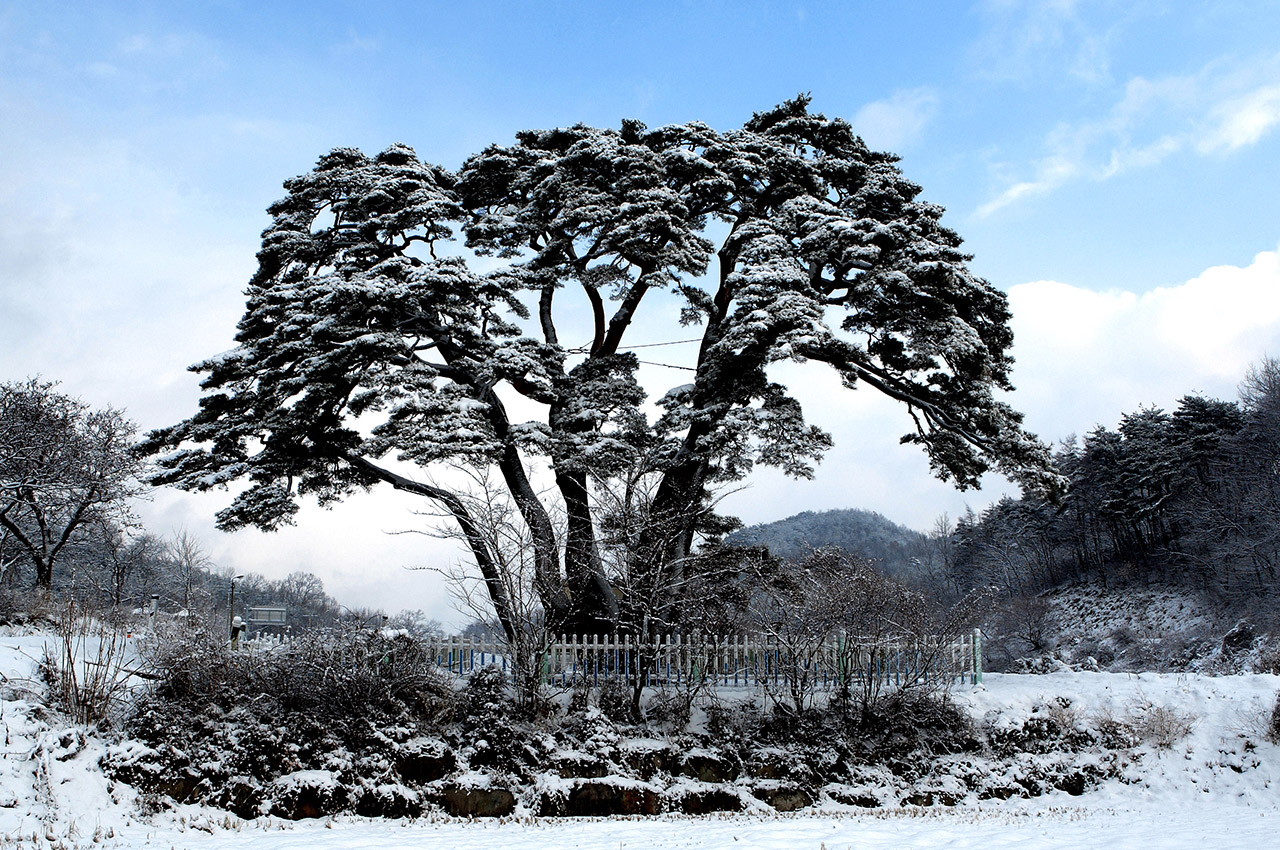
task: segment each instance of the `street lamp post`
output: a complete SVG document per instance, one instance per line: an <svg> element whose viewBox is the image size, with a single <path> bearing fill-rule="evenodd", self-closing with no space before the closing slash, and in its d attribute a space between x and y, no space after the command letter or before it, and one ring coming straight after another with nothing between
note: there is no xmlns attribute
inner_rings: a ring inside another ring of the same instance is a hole
<svg viewBox="0 0 1280 850"><path fill-rule="evenodd" d="M232 577L230 588L229 610L228 617L228 632L232 633L234 626L234 601L236 581L244 578L244 574L237 574Z"/></svg>

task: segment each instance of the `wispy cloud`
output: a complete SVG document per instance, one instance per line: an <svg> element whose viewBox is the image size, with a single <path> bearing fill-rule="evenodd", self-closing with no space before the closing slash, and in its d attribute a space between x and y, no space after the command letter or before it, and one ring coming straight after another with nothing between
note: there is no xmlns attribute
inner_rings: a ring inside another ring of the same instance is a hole
<svg viewBox="0 0 1280 850"><path fill-rule="evenodd" d="M98 82L110 82L126 90L150 94L179 92L221 77L232 66L222 47L216 40L197 33L165 32L161 33L137 32L121 38L108 47L98 48L76 67L84 74Z"/></svg>
<svg viewBox="0 0 1280 850"><path fill-rule="evenodd" d="M381 50L381 42L374 38L362 35L355 30L349 28L347 32L347 38L342 42L334 46L333 51L338 54L365 53L375 53Z"/></svg>
<svg viewBox="0 0 1280 850"><path fill-rule="evenodd" d="M1098 83L1110 80L1110 45L1117 31L1127 24L1125 17L1106 27L1100 27L1087 20L1076 0L986 0L979 4L979 13L985 20L985 31L968 53L977 75L988 79L1011 80L1026 80L1051 69L1066 69L1071 76L1089 83Z"/></svg>
<svg viewBox="0 0 1280 850"><path fill-rule="evenodd" d="M1197 149L1203 153L1215 153L1228 152L1257 143L1269 132L1280 123L1280 83L1273 85L1265 85L1221 104L1213 110L1211 118L1213 129L1197 141Z"/></svg>
<svg viewBox="0 0 1280 850"><path fill-rule="evenodd" d="M852 126L872 147L893 150L899 150L915 141L936 112L939 98L933 88L921 87L898 91L888 98L869 103L860 108L852 120Z"/></svg>
<svg viewBox="0 0 1280 850"><path fill-rule="evenodd" d="M988 216L1025 198L1048 193L1077 180L1105 181L1131 170L1157 166L1173 155L1186 152L1202 155L1225 155L1258 143L1280 124L1280 54L1244 66L1215 61L1194 74L1151 79L1133 77L1107 114L1094 120L1059 124L1045 139L1043 155L1031 165L1028 177L1010 179L1005 189L977 210L978 217Z"/></svg>

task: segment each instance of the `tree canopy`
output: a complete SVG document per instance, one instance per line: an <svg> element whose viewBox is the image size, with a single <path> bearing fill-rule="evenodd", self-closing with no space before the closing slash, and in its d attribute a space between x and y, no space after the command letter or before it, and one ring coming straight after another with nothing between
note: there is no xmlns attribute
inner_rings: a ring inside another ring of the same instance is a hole
<svg viewBox="0 0 1280 850"><path fill-rule="evenodd" d="M120 525L129 519L128 500L142 490L143 459L135 451L136 426L116 409L93 410L81 401L56 391L55 385L34 379L19 383L0 383L0 544L8 540L33 565L36 585L46 591L51 587L55 564L66 548L93 527Z"/></svg>
<svg viewBox="0 0 1280 850"><path fill-rule="evenodd" d="M991 467L1035 488L1057 486L1047 448L1021 428L1021 416L995 394L1011 388L1009 311L1004 294L970 272L958 235L940 223L942 208L921 200L890 154L871 151L844 121L813 113L804 96L755 116L740 129L720 133L699 122L650 129L632 120L613 130L583 126L519 133L514 144L489 146L453 173L396 144L376 156L341 148L322 156L313 171L286 182L287 197L273 205L233 350L192 367L206 375L198 413L148 438L161 469L154 481L197 490L249 482L218 518L220 526L272 529L290 521L304 496L328 505L381 481L433 500L456 521L504 616L493 555L467 507L467 496L405 471L446 462L491 467L529 530L538 594L552 624L584 631L615 625L624 614L610 570L632 569L656 585L675 587L698 534L724 528L711 510L711 491L762 463L805 478L832 440L806 421L800 403L768 368L783 361L824 363L851 389L864 385L905 404L912 428L902 440L922 446L936 475L969 488ZM656 396L652 408L636 374L641 361L627 337L642 306L652 304L700 330L686 380ZM515 400L544 414L531 421L512 421ZM545 467L554 486L544 492L534 466ZM613 482L620 497L599 497Z"/></svg>

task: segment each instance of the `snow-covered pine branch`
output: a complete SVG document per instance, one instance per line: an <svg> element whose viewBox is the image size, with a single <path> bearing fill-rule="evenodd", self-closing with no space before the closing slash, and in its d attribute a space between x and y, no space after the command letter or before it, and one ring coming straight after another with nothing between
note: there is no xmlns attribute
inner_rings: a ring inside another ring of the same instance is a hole
<svg viewBox="0 0 1280 850"><path fill-rule="evenodd" d="M234 351L197 365L206 393L195 416L149 437L160 470L154 481L194 490L250 483L218 518L223 527L273 528L290 521L302 496L328 505L379 481L414 490L400 463L427 469L443 461L492 468L528 529L544 612L554 630L588 634L615 627L622 609L610 563L683 587L681 571L700 533L715 534L712 492L762 464L807 477L832 442L769 369L780 361L827 363L850 389L864 385L905 403L914 426L905 439L922 446L938 476L972 487L989 467L1041 488L1057 487L1047 448L1022 429L1020 415L993 395L1009 387L1009 311L1004 295L968 270L958 235L940 224L941 207L916 199L921 189L902 175L893 155L870 151L845 121L813 113L802 96L755 116L743 128L721 133L699 122L650 129L632 120L612 130L582 126L520 133L511 145L493 145L466 161L457 173L424 163L407 146L395 145L375 157L341 148L322 157L313 172L286 182L287 196L273 206ZM661 312L702 328L696 357L683 364L694 380L673 390L642 386L628 344L641 317ZM655 482L619 559L601 533L593 493L608 482L640 476ZM497 563L482 534L463 534L478 565ZM533 466L548 467L555 482L549 494L534 487ZM463 522L446 492L417 489ZM511 421L531 404L543 414L532 422ZM652 394L661 409L652 419L645 403Z"/></svg>

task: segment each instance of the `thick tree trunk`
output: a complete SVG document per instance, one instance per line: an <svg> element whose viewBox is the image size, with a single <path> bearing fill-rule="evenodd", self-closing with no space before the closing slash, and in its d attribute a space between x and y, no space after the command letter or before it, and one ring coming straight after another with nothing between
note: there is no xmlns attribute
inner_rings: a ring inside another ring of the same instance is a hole
<svg viewBox="0 0 1280 850"><path fill-rule="evenodd" d="M31 555L33 564L35 568L35 587L44 593L50 592L52 583L52 562L33 551Z"/></svg>
<svg viewBox="0 0 1280 850"><path fill-rule="evenodd" d="M655 633L669 631L681 618L680 604L685 578L685 562L689 556L699 515L703 509L703 492L708 467L706 461L687 449L697 440L697 433L691 430L679 460L664 474L650 507L635 551L631 552L633 584L642 589L643 618L634 616L633 628L645 631Z"/></svg>
<svg viewBox="0 0 1280 850"><path fill-rule="evenodd" d="M556 481L566 506L567 534L564 559L567 583L570 590L570 609L564 629L571 634L604 634L615 630L618 616L618 600L606 577L595 536L589 500L588 479L585 470L571 473L557 472Z"/></svg>
<svg viewBox="0 0 1280 850"><path fill-rule="evenodd" d="M35 587L47 594L51 589L53 564L57 554L68 539L79 518L84 512L83 507L76 512L63 535L56 545L51 545L51 532L42 514L35 512L38 529L38 535L29 535L8 516L11 505L0 511L0 523L27 554L35 568ZM34 504L34 499L29 500Z"/></svg>
<svg viewBox="0 0 1280 850"><path fill-rule="evenodd" d="M698 449L699 442L710 433L711 427L705 419L694 421L685 437L679 454L662 476L636 550L630 554L633 570L640 586L650 589L645 629L651 631L669 629L680 617L679 603L685 576L684 563L690 554L703 499L709 465ZM706 366L711 349L719 341L735 293L729 279L737 263L737 248L732 244L738 228L736 223L719 252L719 283L699 349L693 406L703 410L713 401L714 381L708 379Z"/></svg>
<svg viewBox="0 0 1280 850"><path fill-rule="evenodd" d="M562 631L569 618L571 605L570 598L560 574L560 560L556 536L550 518L528 479L516 449L509 444L498 464L507 487L532 536L534 549L535 585L543 606L548 625L553 631Z"/></svg>

